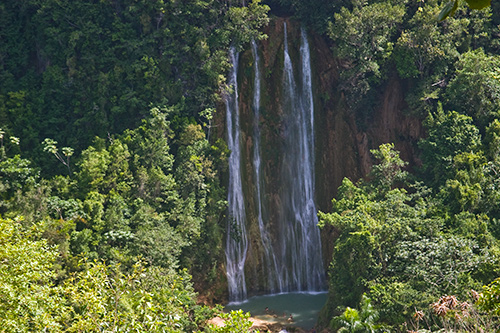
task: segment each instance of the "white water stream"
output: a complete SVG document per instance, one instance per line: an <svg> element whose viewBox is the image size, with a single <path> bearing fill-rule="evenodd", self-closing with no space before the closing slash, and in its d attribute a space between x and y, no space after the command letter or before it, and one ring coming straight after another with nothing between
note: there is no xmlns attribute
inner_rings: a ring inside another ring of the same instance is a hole
<svg viewBox="0 0 500 333"><path fill-rule="evenodd" d="M229 218L227 225L226 250L226 272L228 281L229 295L231 301L241 301L247 299L247 294L244 269L248 248L248 243L245 220L246 222L241 170L240 125L238 101L238 90L237 77L239 53L236 53L235 49L231 47L230 52L231 62L233 66L229 76L229 82L233 91L226 96L226 104L227 142L230 151L229 160L228 210Z"/></svg>
<svg viewBox="0 0 500 333"><path fill-rule="evenodd" d="M325 289L325 275L322 260L320 232L318 226L317 212L314 199L315 189L314 164L314 115L311 74L310 53L306 32L302 29L300 53L301 59L300 82L296 83L293 66L289 53L286 21L284 27L284 99L285 149L283 160L281 177L282 187L282 218L280 222L282 231L281 244L281 262L283 266L283 279L288 291L319 291Z"/></svg>
<svg viewBox="0 0 500 333"><path fill-rule="evenodd" d="M261 81L260 61L256 42L251 43L254 60L253 125L253 171L255 179L255 187L256 213L264 257L262 270L267 276L267 286L269 293L304 292L316 292L325 290L325 273L322 259L321 242L315 203L314 144L314 108L312 86L310 51L306 31L301 29L300 65L295 71L289 52L287 27L285 22L284 36L283 99L282 103L284 128L281 157L281 173L279 177L279 197L281 204L278 221L274 221L279 231L276 235L269 232L269 221L264 220L263 207L265 203L261 158L260 103ZM246 227L245 199L242 185L240 127L239 118L237 77L239 56L232 47L229 54L233 65L229 78L233 91L226 98L226 118L228 138L228 146L230 150L229 165L228 206L229 217L227 226L226 259L230 302L241 302L247 298L244 268L248 250L248 242Z"/></svg>

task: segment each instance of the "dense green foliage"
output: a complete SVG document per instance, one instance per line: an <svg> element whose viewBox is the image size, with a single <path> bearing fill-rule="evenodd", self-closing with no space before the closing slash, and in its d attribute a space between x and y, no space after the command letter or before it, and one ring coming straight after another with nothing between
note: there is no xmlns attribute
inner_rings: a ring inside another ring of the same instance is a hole
<svg viewBox="0 0 500 333"><path fill-rule="evenodd" d="M411 177L402 169L405 165L389 143L372 152L378 162L373 168L368 181L361 181L356 185L346 178L332 202L332 213L320 213L320 225L332 224L338 232L329 273L330 297L325 311L331 315L345 312L330 323L334 329L348 314L353 321L355 308L365 292L371 297L380 316L379 321L389 327L402 329L414 314L434 318L434 324L453 331L497 330L500 324L489 315L498 315L498 278L479 294L478 309L473 309L472 301L467 305L471 312L453 319L454 310L448 315L428 306L442 295L453 295L468 300L472 300L471 289L481 291L483 286L499 276L500 246L498 228L498 161L496 133L499 120L494 120L486 130L488 139L483 142L470 117L454 112L445 113L440 107L437 113L429 116L426 122L429 135L421 143L424 172Z"/></svg>
<svg viewBox="0 0 500 333"><path fill-rule="evenodd" d="M196 304L193 282L212 287L205 293L222 295L225 282L222 274L225 197L221 179L229 152L224 142L209 137L213 113L226 84L228 46L245 47L252 38L264 38L260 28L268 22L267 7L258 1L180 0L71 1L67 0L5 0L0 5L0 322L6 331L241 331L248 328L247 315L240 312L229 314L226 328L205 326L214 311ZM461 330L499 327L489 314L499 315L500 201L500 79L499 7L496 3L482 11L472 11L462 3L452 8L455 14L438 23L443 1L269 0L287 14L292 14L329 39L339 64L340 86L347 106L356 113L358 123L368 123L378 95L389 79L397 78L405 88L406 112L423 119L427 133L417 146L422 164L408 173L393 144L385 144L372 152L376 162L367 178L356 183L345 178L329 213L320 213L320 224L335 227L334 249L329 274L330 298L323 314L325 324L343 331L375 331L379 326L402 330L415 313L416 330L423 316L436 319L429 326L450 328L452 323ZM458 309L450 295L469 300L471 288L479 291L473 326L455 319Z"/></svg>
<svg viewBox="0 0 500 333"><path fill-rule="evenodd" d="M433 186L428 188L421 182L411 181L402 169L405 165L394 150L392 145L383 145L372 153L380 162L374 166L369 181L356 184L345 178L336 198L332 201L333 209L331 213L320 213L321 224L332 224L341 235L335 240L335 247L330 270L330 295L328 306L330 313L339 313L345 306L356 307L364 293L368 293L380 315L380 322L398 326L409 320L415 309L425 309L441 295L456 295L463 299L470 297L470 289L480 290L482 286L499 275L499 247L496 204L490 196L497 196L494 186L489 185L497 182L497 176L484 171L486 166L494 167L495 161L487 159L484 155L478 131L467 117L454 112L446 114L442 111L428 120L429 137L421 142L424 153L424 167L428 168L423 181ZM444 144L445 138L458 140ZM470 131L463 130L464 125L469 127ZM461 147L459 142L468 143Z"/></svg>
<svg viewBox="0 0 500 333"><path fill-rule="evenodd" d="M257 1L251 2L248 7L240 7L237 1L198 0L186 1L51 1L9 1L0 4L0 82L0 122L5 132L22 137L21 149L47 171L52 170L57 164L39 155L40 142L47 137L80 151L86 148L95 136L104 137L139 125L141 119L146 116L151 105L178 105L180 116L207 122L218 97L218 92L224 83L224 75L229 67L226 51L231 42L239 46L253 38L263 37L256 29L267 22L266 8Z"/></svg>
<svg viewBox="0 0 500 333"><path fill-rule="evenodd" d="M107 265L99 261L82 261L79 265L79 269L64 280L56 279L61 270L56 261L61 258L56 246L50 246L40 233L45 227L40 223L27 230L22 225L21 221L0 219L1 260L0 287L2 297L0 307L2 330L9 332L39 332L43 331L98 332L132 331L141 332L183 332L194 331L216 312L205 307L197 306L195 302L195 294L186 271L177 272L171 268L146 267L144 262L137 262L130 271L125 273L119 264Z"/></svg>
<svg viewBox="0 0 500 333"><path fill-rule="evenodd" d="M406 97L409 111L418 115L423 115L436 108L437 101L444 101L446 108L460 112L466 108L465 114L471 114L471 106L486 115L492 112L498 104L496 93L495 67L498 51L498 13L495 5L482 10L470 10L467 5L460 3L454 16L438 23L438 14L445 3L437 0L427 1L393 1L389 0L371 1L325 1L313 6L307 1L279 0L317 32L328 34L333 43L332 50L340 61L340 87L345 93L348 105L357 112L360 118L369 117L370 111L374 108L377 95L388 79L396 75L405 80L408 89ZM476 96L462 92L479 89Z"/></svg>
<svg viewBox="0 0 500 333"><path fill-rule="evenodd" d="M345 310L342 315L333 318L330 325L334 328L338 330L339 333L374 332L381 326L374 323L378 320L378 312L374 310L370 299L364 295L363 296L361 302L360 310L355 309L348 307Z"/></svg>
<svg viewBox="0 0 500 333"><path fill-rule="evenodd" d="M186 1L65 1L11 0L0 3L0 236L0 322L3 330L11 332L41 331L114 332L119 331L190 332L208 328L205 322L218 312L197 304L193 281L209 287L205 295L224 293L224 276L219 274L223 260L223 237L226 197L219 174L226 169L227 147L222 140L208 140L213 113L223 90L227 89L225 75L229 69L228 52L230 44L242 49L252 39L266 38L259 29L268 22L267 8L257 0L245 4L239 1L198 0ZM237 312L226 319L237 327L247 327L246 315Z"/></svg>

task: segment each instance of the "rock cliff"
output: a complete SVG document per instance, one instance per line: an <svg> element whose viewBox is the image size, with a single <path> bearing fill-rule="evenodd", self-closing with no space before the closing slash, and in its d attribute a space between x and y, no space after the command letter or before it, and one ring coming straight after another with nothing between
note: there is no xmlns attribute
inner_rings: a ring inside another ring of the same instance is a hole
<svg viewBox="0 0 500 333"><path fill-rule="evenodd" d="M417 165L416 142L423 134L421 121L404 113L405 105L403 84L395 75L387 80L379 89L374 109L371 114L361 116L347 107L343 94L339 89L339 62L333 57L332 46L326 37L309 33L311 56L314 102L315 140L316 206L318 210L328 211L337 188L345 176L354 181L367 175L373 162L370 151L383 143L394 142L403 159L409 162L411 167ZM260 119L262 167L263 217L270 227L271 238L276 238L280 231L276 222L282 205L280 194L280 178L284 140L283 136L287 126L283 108L283 64L284 32L283 23L287 21L290 58L295 63L299 63L300 35L300 23L290 18L274 18L265 30L269 38L258 43L262 74ZM239 105L241 126L242 170L245 201L247 231L249 235L249 247L245 270L247 288L250 295L269 292L264 256L257 221L255 174L252 167L253 139L253 113L252 108L254 73L252 52L249 48L240 54L238 79ZM329 264L335 230L325 228L322 232L323 261L326 268ZM220 108L216 118L217 135L223 137L225 125L224 108Z"/></svg>

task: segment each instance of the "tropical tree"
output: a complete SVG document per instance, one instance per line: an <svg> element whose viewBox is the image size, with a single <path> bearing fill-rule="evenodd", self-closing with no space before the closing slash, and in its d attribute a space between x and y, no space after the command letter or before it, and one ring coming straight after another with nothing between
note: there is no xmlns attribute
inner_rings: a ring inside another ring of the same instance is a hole
<svg viewBox="0 0 500 333"><path fill-rule="evenodd" d="M482 49L478 49L461 54L455 66L456 72L446 89L445 95L449 108L470 116L474 118L475 122L483 129L491 121L499 117L500 101L500 57L486 54ZM473 90L473 95L469 92Z"/></svg>
<svg viewBox="0 0 500 333"><path fill-rule="evenodd" d="M66 304L63 287L54 283L57 275L56 266L59 254L56 247L48 245L47 240L40 238L39 225L27 230L23 228L20 220L0 219L0 293L1 297L0 306L0 324L3 330L11 332L43 331L48 330L56 332L63 329L63 322L67 319L69 309Z"/></svg>
<svg viewBox="0 0 500 333"><path fill-rule="evenodd" d="M403 3L393 4L388 1L371 3L363 2L352 2L352 10L343 6L339 12L334 14L334 21L329 23L327 33L335 44L333 52L341 61L341 89L345 91L348 103L356 109L359 105L360 97L364 97L373 86L379 82L384 73L384 64L390 55L393 47L392 38L396 31L396 27L402 21L405 11Z"/></svg>
<svg viewBox="0 0 500 333"><path fill-rule="evenodd" d="M388 187L390 183L381 182L374 176L369 180L354 184L346 178L339 188L337 198L332 200L332 213L319 213L320 226L327 224L333 226L337 233L329 272L330 282L330 294L327 304L330 313L341 313L347 306L353 308L362 300L362 294L367 293L375 302L381 321L396 326L401 325L413 314L412 309L427 306L437 295L450 294L465 295L471 287L476 288L490 278L494 263L498 261L496 242L488 228L488 219L484 215L458 211L451 215L442 215L442 198L433 197L430 190L418 183L400 183L408 188ZM383 145L373 154L381 159L379 164L375 165L375 176L384 174L383 170L395 175L400 173L402 164L396 152L389 154L391 146ZM349 310L345 319L354 327L359 318L354 311Z"/></svg>
<svg viewBox="0 0 500 333"><path fill-rule="evenodd" d="M436 113L430 113L425 122L429 135L418 143L422 150L423 171L426 175L425 177L436 190L447 181L453 168L453 161L454 157L462 153L475 152L480 148L481 140L480 134L471 117L455 112L445 112L440 105Z"/></svg>
<svg viewBox="0 0 500 333"><path fill-rule="evenodd" d="M488 311L497 316L500 314L500 278L497 278L487 285L483 287L483 291L479 295L478 304L481 309Z"/></svg>

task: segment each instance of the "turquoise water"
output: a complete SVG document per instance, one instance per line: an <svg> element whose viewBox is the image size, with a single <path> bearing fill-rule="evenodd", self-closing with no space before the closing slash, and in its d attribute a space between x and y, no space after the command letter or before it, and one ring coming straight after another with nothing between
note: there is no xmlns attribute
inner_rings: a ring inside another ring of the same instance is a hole
<svg viewBox="0 0 500 333"><path fill-rule="evenodd" d="M288 293L272 295L258 296L253 297L242 303L230 303L225 307L226 311L241 309L246 312L250 312L252 316L266 321L277 322L288 325L292 325L308 329L312 328L316 323L319 312L326 302L327 298L327 292L320 293ZM290 313L293 318L293 322L289 322ZM268 309L266 312L266 306Z"/></svg>

